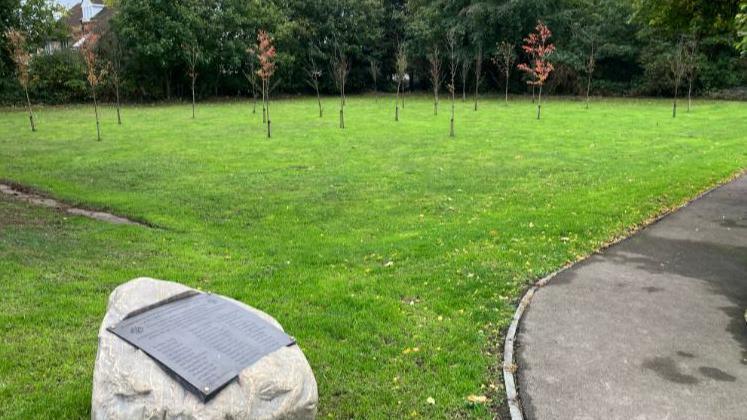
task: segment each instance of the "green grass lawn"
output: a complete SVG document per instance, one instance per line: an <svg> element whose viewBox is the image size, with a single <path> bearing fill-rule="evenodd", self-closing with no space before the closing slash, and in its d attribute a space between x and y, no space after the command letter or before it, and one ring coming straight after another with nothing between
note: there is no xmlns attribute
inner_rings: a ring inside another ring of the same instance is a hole
<svg viewBox="0 0 747 420"><path fill-rule="evenodd" d="M105 311L108 295L119 284L141 275L170 280L233 297L274 315L298 341L314 370L319 387L321 417L488 417L505 411L498 346L522 290L535 279L585 255L656 214L678 205L747 166L747 104L697 101L693 111L671 119L670 102L657 100L612 100L592 103L590 111L580 102L551 100L543 106L543 120L537 121L532 103L518 99L507 107L494 98L484 100L478 113L467 103L457 103L456 139L448 138L448 105L445 101L437 118L427 97L409 97L399 123L395 123L392 98L349 97L344 131L339 129L335 98L325 99L325 119L319 119L313 98L273 102L273 139L265 138L260 114L252 115L250 102L199 104L195 121L188 105L125 107L122 126L117 126L113 108L102 111L102 142L97 142L92 108L86 106L37 108L38 133L31 133L24 112L0 112L0 179L22 183L74 204L107 210L151 223L159 228L113 225L0 199L0 418L88 418L97 329ZM474 405L465 400L470 394L490 396L491 406Z"/></svg>

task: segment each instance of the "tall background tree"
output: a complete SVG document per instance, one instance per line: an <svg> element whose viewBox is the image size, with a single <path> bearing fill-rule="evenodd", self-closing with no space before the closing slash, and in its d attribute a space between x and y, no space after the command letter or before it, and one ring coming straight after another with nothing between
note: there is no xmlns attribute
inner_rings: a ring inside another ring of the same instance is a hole
<svg viewBox="0 0 747 420"><path fill-rule="evenodd" d="M747 0L742 0L740 4L740 12L735 18L735 25L737 29L737 39L736 48L740 50L743 57L747 57Z"/></svg>
<svg viewBox="0 0 747 420"><path fill-rule="evenodd" d="M699 54L703 57L694 90L715 91L744 84L745 61L739 57L734 46L734 40L737 33L735 17L739 11L739 0L683 0L651 1L635 0L632 20L638 27L640 62L644 69L643 83L638 90L648 94L671 95L674 88L666 74L670 72L668 57L668 52L674 50L684 34L697 40Z"/></svg>
<svg viewBox="0 0 747 420"><path fill-rule="evenodd" d="M456 50L470 59L461 62L470 69L458 73L464 99L472 84L477 46L487 48L503 40L516 46L540 18L553 28L558 49L552 60L556 70L543 87L549 93L603 95L673 95L666 56L683 33L698 41L698 73L693 81L692 94L714 93L747 85L747 57L739 57L739 27L745 19L738 17L740 0L379 0L193 0L168 1L112 0L115 12L109 26L121 43L120 93L124 101L144 101L170 99L188 100L191 95L191 81L181 46L198 37L205 60L198 66L199 80L195 88L195 97L253 95L245 77L252 62L246 53L260 27L272 32L277 49L278 70L272 87L284 93L315 93L305 80L309 45L316 45L324 57L332 57L337 46L343 51L350 64L346 93L372 89L372 67L378 69L374 90L396 91L396 85L389 76L395 72L398 41L407 43L411 90L431 90L428 53L435 44L445 49L446 30L455 27L460 35ZM57 40L68 39L64 19L55 19L55 9L48 0L0 0L0 32L12 28L28 34L30 58L28 91L33 99L44 102L84 101L87 96L84 62L76 51L48 49ZM0 103L19 103L26 100L14 74L14 65L5 44L0 49ZM100 86L102 98L113 101L116 94L113 75ZM523 92L522 74L513 71L508 82L509 92ZM479 90L505 90L505 80L485 78ZM337 92L333 77L323 77L319 84L320 94ZM485 59L483 73L494 74L497 64ZM98 51L103 62L113 56L107 51ZM527 61L526 54L519 51L519 61Z"/></svg>
<svg viewBox="0 0 747 420"><path fill-rule="evenodd" d="M32 53L41 49L50 41L59 41L67 38L67 28L57 17L62 11L61 7L52 2L44 0L0 0L0 103L6 103L27 102L25 95L26 90L34 91L34 65ZM29 79L25 88L19 85L21 81L18 76L15 58L16 53L14 43L7 35L10 31L14 31L23 35L25 47L23 49L29 56L28 67Z"/></svg>

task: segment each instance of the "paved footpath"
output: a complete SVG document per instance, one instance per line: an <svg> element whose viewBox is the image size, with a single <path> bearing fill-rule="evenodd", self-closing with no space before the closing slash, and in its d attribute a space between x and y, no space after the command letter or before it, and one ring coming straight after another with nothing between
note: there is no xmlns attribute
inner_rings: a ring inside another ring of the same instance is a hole
<svg viewBox="0 0 747 420"><path fill-rule="evenodd" d="M561 420L566 419L747 419L747 325L744 320L747 307L747 175L716 190L632 237L558 275L536 293L522 321L518 338L519 391L525 415L529 419Z"/></svg>

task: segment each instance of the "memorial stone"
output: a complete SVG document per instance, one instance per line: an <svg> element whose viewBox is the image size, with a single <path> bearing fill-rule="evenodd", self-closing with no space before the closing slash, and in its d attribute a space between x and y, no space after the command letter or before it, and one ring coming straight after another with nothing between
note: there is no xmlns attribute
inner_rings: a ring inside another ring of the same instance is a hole
<svg viewBox="0 0 747 420"><path fill-rule="evenodd" d="M99 345L94 372L92 419L226 419L268 419L273 418L296 419L315 418L318 388L309 365L300 349L271 316L236 301L215 295L201 293L177 283L141 278L121 285L111 294L106 315L99 331Z"/></svg>

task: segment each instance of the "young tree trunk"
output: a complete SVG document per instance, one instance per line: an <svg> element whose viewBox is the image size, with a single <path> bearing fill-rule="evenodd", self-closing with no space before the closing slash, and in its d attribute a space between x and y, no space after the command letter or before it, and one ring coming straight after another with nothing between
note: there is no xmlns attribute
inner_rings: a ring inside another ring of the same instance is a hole
<svg viewBox="0 0 747 420"><path fill-rule="evenodd" d="M29 116L30 125L33 133L36 131L35 125L34 118L31 106L30 99L28 92L28 88L24 85L25 94L27 101L27 108Z"/></svg>
<svg viewBox="0 0 747 420"><path fill-rule="evenodd" d="M195 117L195 78L196 77L192 76L191 81L192 105L192 119L196 118Z"/></svg>
<svg viewBox="0 0 747 420"><path fill-rule="evenodd" d="M316 93L318 102L319 112L319 117L322 118L323 116L323 110L318 86L316 86Z"/></svg>
<svg viewBox="0 0 747 420"><path fill-rule="evenodd" d="M535 85L532 84L532 103L534 104L536 102L535 95Z"/></svg>
<svg viewBox="0 0 747 420"><path fill-rule="evenodd" d="M539 90L538 100L537 117L538 121L541 117L541 107L542 89L542 85L540 85Z"/></svg>
<svg viewBox="0 0 747 420"><path fill-rule="evenodd" d="M267 138L271 138L271 125L270 110L269 101L270 103L269 94L269 90L266 95L266 105L267 125Z"/></svg>
<svg viewBox="0 0 747 420"><path fill-rule="evenodd" d="M478 109L479 89L481 81L482 63L483 55L481 43L478 47L477 54L475 60L475 79L474 102L474 111L477 111Z"/></svg>
<svg viewBox="0 0 747 420"><path fill-rule="evenodd" d="M591 50L588 61L587 66L587 78L586 101L586 109L589 110L590 100L590 91L592 80L592 76L595 64L595 44L594 39L592 39L591 46Z"/></svg>
<svg viewBox="0 0 747 420"><path fill-rule="evenodd" d="M690 112L691 108L691 100L692 84L692 80L689 80L688 91L688 105L687 112Z"/></svg>
<svg viewBox="0 0 747 420"><path fill-rule="evenodd" d="M119 80L118 76L116 77L115 78L115 86L116 108L118 125L121 125L120 104L119 84Z"/></svg>
<svg viewBox="0 0 747 420"><path fill-rule="evenodd" d="M267 121L266 99L266 83L263 79L262 84L262 109L263 113L262 118L262 122L264 125Z"/></svg>
<svg viewBox="0 0 747 420"><path fill-rule="evenodd" d="M451 93L451 108L450 129L450 137L455 137L455 126L454 128L455 122L455 96L454 89L449 90L453 91ZM452 88L453 88L453 78L452 80Z"/></svg>
<svg viewBox="0 0 747 420"><path fill-rule="evenodd" d="M438 108L439 100L438 95L439 94L435 93L434 100L434 115L437 116L438 114Z"/></svg>
<svg viewBox="0 0 747 420"><path fill-rule="evenodd" d="M256 90L254 89L252 90L253 100L253 109L252 113L255 114L256 114L257 97Z"/></svg>
<svg viewBox="0 0 747 420"><path fill-rule="evenodd" d="M508 97L509 79L509 71L507 67L506 72L505 79L505 100L506 106L508 103Z"/></svg>
<svg viewBox="0 0 747 420"><path fill-rule="evenodd" d="M674 97L673 104L673 108L672 117L675 118L676 118L677 103L678 89L679 88L675 87Z"/></svg>
<svg viewBox="0 0 747 420"><path fill-rule="evenodd" d="M397 88L395 102L395 121L399 121L399 109L400 83L398 83Z"/></svg>
<svg viewBox="0 0 747 420"><path fill-rule="evenodd" d="M344 100L342 96L341 98L341 102L340 111L339 116L340 114L340 128L343 129L345 128L344 117Z"/></svg>
<svg viewBox="0 0 747 420"><path fill-rule="evenodd" d="M96 97L95 88L92 87L92 94L94 105L96 123L97 135L97 140L101 142L100 130L99 115L98 117L97 101Z"/></svg>
<svg viewBox="0 0 747 420"><path fill-rule="evenodd" d="M475 72L476 76L475 81L474 104L474 111L477 111L478 109L479 86L480 80L480 75L481 71L477 68L477 64Z"/></svg>
<svg viewBox="0 0 747 420"><path fill-rule="evenodd" d="M167 101L170 101L171 97L171 88L170 71L167 71L166 74L166 81L165 79L166 87L166 93Z"/></svg>
<svg viewBox="0 0 747 420"><path fill-rule="evenodd" d="M475 87L474 104L474 111L477 111L478 109L478 99L479 91L478 93L479 88L477 82Z"/></svg>

